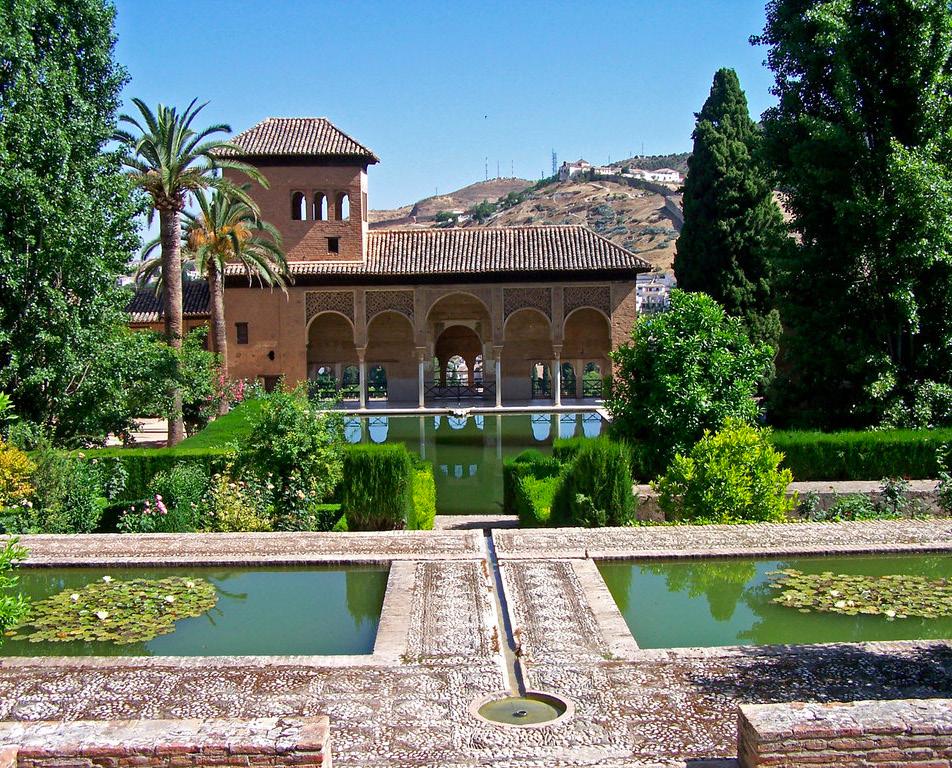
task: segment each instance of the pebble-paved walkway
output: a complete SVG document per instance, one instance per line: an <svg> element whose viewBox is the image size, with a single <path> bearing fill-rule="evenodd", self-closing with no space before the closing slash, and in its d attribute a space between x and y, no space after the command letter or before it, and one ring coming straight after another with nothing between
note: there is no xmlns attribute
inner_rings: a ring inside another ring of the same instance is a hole
<svg viewBox="0 0 952 768"><path fill-rule="evenodd" d="M400 534L352 540L363 557L372 554L371 538L405 559L414 579L405 596L408 625L404 658L389 664L354 663L347 666L293 663L274 658L218 665L212 660L90 663L11 660L0 663L0 719L83 719L330 715L335 765L367 767L580 766L621 767L730 765L735 753L735 705L741 702L952 697L952 643L914 643L661 651L640 651L608 631L612 626L589 560L565 558L565 550L626 551L648 530L648 547L676 553L679 530L685 551L699 545L691 528L589 532L574 531L496 532L511 621L519 630L528 685L573 698L576 716L553 727L512 730L483 723L468 712L472 700L499 690L504 683L496 647L498 636L477 532L429 534L399 543ZM888 526L781 526L735 527L731 547L815 546L822 537L833 547L908 544L952 551L948 522L926 527L906 521ZM182 557L182 549L153 539L138 543L125 539L109 545L111 558L128 551L153 559L159 549ZM81 545L74 536L69 541L28 539L35 558L64 558ZM246 554L288 552L290 545L268 537L245 537ZM217 559L221 548L204 541L187 545L192 556ZM339 559L349 543L321 537L310 540L330 548ZM727 543L726 535L707 527L714 543ZM229 545L229 558L242 554L237 539Z"/></svg>

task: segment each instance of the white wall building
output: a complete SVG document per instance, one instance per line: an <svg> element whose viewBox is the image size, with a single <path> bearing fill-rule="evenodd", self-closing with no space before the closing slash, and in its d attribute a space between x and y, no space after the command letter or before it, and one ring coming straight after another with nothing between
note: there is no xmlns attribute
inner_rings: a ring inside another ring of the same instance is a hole
<svg viewBox="0 0 952 768"><path fill-rule="evenodd" d="M558 177L560 181L565 181L578 174L592 169L592 165L583 159L573 162L563 162L558 172Z"/></svg>

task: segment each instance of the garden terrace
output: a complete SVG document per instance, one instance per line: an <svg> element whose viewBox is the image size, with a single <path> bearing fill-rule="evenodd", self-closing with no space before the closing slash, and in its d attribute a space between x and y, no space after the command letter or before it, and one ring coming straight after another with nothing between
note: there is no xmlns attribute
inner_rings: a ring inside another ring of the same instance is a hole
<svg viewBox="0 0 952 768"><path fill-rule="evenodd" d="M469 714L471 702L505 687L499 643L506 638L493 609L484 538L477 531L345 534L257 534L210 536L24 536L32 565L99 563L89 555L94 540L112 564L307 561L393 561L376 648L370 656L303 657L68 659L5 659L0 666L0 717L7 720L67 720L300 717L330 716L335 763L344 766L446 766L460 768L486 764L524 768L542 763L565 766L730 766L736 756L736 704L934 698L946 695L952 686L952 646L947 642L901 642L803 646L644 650L636 646L596 569L592 556L640 557L773 554L910 551L952 553L952 529L947 521L887 521L851 524L771 525L583 530L494 531L493 538L500 565L508 622L516 630L526 686L572 699L576 714L557 725L525 730L490 725Z"/></svg>

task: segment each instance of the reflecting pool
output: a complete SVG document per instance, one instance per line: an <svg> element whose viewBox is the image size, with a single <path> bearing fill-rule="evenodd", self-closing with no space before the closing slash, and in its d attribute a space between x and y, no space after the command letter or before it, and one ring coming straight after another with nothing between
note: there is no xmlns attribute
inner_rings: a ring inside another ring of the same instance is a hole
<svg viewBox="0 0 952 768"><path fill-rule="evenodd" d="M108 575L112 580L157 579L173 576L204 579L216 587L218 600L208 613L176 622L174 631L144 642L122 645L109 642L34 642L5 638L0 648L0 656L154 656L287 655L367 654L373 651L388 575L388 569L359 567L191 568L69 568L65 569L19 568L19 591L37 601L67 589L77 590Z"/></svg>
<svg viewBox="0 0 952 768"><path fill-rule="evenodd" d="M881 615L849 615L816 612L802 613L796 608L770 602L781 592L768 586L768 572L791 568L809 574L825 573L876 576L895 574L924 577L932 580L952 578L952 557L947 555L869 556L790 558L781 560L715 559L643 562L602 562L597 566L640 648L709 647L735 645L796 644L952 638L952 617L889 619Z"/></svg>
<svg viewBox="0 0 952 768"><path fill-rule="evenodd" d="M402 442L412 451L433 464L437 490L437 509L439 514L501 514L503 494L502 466L505 460L531 447L550 454L554 438L593 437L600 435L603 425L598 413L539 413L535 414L474 414L459 417L448 415L422 416L389 416L349 417L345 420L345 434L348 441L373 443Z"/></svg>

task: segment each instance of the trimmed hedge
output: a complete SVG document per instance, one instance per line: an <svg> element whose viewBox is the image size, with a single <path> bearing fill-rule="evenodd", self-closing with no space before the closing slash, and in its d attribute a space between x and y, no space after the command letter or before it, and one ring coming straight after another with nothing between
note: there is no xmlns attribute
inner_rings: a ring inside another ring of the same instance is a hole
<svg viewBox="0 0 952 768"><path fill-rule="evenodd" d="M245 439L251 434L256 420L259 416L266 401L260 398L243 401L228 413L218 417L202 430L196 434L182 441L177 447L181 449L214 448L225 449Z"/></svg>
<svg viewBox="0 0 952 768"><path fill-rule="evenodd" d="M834 433L779 431L773 433L771 441L775 448L786 455L782 465L792 471L794 480L879 480L885 477L904 477L912 479L935 479L940 469L937 457L938 448L952 443L952 429L930 430L894 430L838 432Z"/></svg>
<svg viewBox="0 0 952 768"><path fill-rule="evenodd" d="M126 486L122 494L122 502L140 501L148 495L148 486L153 477L160 472L169 470L178 463L190 463L199 465L209 476L224 469L232 453L222 448L184 448L180 446L173 448L107 448L86 450L82 453L87 459L116 457L120 460L128 475Z"/></svg>
<svg viewBox="0 0 952 768"><path fill-rule="evenodd" d="M407 522L407 528L413 530L432 530L436 513L436 486L432 466L422 462L417 462L412 471L412 510Z"/></svg>
<svg viewBox="0 0 952 768"><path fill-rule="evenodd" d="M522 502L516 499L517 483L519 478L529 476L539 478L549 478L558 476L564 469L563 463L554 457L547 456L535 449L529 449L504 462L503 470L503 513L509 515L515 515L519 514L517 505Z"/></svg>
<svg viewBox="0 0 952 768"><path fill-rule="evenodd" d="M344 454L344 465L340 499L347 521L349 530L393 530L407 527L414 517L413 483L414 465L406 448L402 444L364 445L349 445Z"/></svg>
<svg viewBox="0 0 952 768"><path fill-rule="evenodd" d="M514 477L512 490L514 513L518 515L520 527L545 527L551 525L551 513L553 500L563 479L561 475L546 477L537 477L530 474Z"/></svg>
<svg viewBox="0 0 952 768"><path fill-rule="evenodd" d="M553 525L588 527L621 526L633 524L635 517L635 500L632 487L630 450L625 443L617 442L606 436L588 440L577 453L566 471L562 476L551 505L550 519Z"/></svg>

